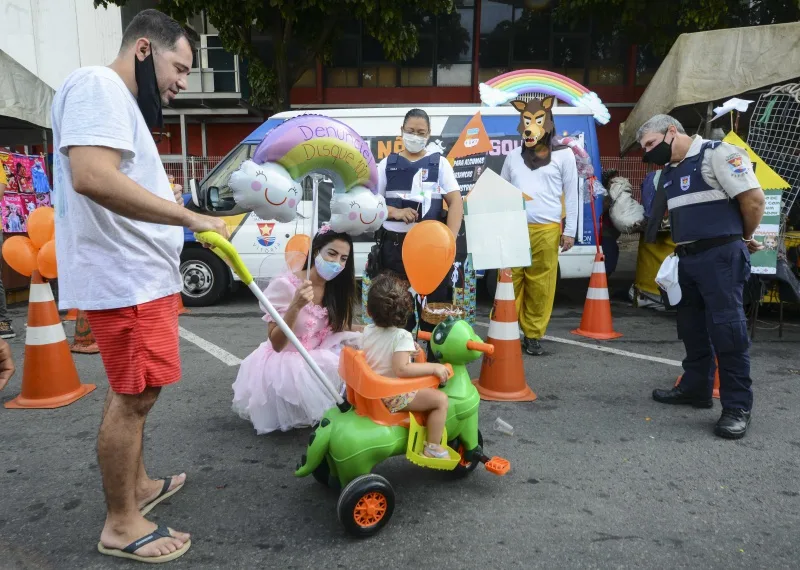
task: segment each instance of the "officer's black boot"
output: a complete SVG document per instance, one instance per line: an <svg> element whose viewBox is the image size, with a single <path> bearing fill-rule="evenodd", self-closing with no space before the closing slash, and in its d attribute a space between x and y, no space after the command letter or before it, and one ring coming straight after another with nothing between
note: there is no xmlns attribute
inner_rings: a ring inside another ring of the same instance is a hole
<svg viewBox="0 0 800 570"><path fill-rule="evenodd" d="M713 407L713 403L712 398L690 393L686 393L678 386L669 390L655 389L652 394L653 399L661 403L676 405L690 405L695 408L705 409Z"/></svg>
<svg viewBox="0 0 800 570"><path fill-rule="evenodd" d="M713 431L717 436L728 439L739 439L745 436L748 427L751 419L751 412L740 409L732 408L724 408L722 414Z"/></svg>

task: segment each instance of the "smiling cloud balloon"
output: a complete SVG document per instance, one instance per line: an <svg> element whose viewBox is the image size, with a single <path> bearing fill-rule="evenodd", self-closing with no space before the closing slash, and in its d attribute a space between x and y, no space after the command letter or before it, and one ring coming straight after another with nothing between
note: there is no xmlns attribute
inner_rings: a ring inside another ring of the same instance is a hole
<svg viewBox="0 0 800 570"><path fill-rule="evenodd" d="M294 219L296 215L296 209L303 191L299 184L293 181L289 174L282 166L273 163L257 164L250 160L246 160L230 177L229 184L237 205L249 211L253 211L258 217L264 220L274 220L285 223Z"/></svg>
<svg viewBox="0 0 800 570"><path fill-rule="evenodd" d="M334 195L331 202L331 227L335 232L346 233L355 236L376 231L387 218L387 210L383 196L374 194L365 187L357 186L346 193Z"/></svg>

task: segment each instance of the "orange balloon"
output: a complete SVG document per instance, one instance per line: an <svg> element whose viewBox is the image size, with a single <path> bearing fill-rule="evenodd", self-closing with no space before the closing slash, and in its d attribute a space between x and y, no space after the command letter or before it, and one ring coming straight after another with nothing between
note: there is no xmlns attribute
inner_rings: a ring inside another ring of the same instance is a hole
<svg viewBox="0 0 800 570"><path fill-rule="evenodd" d="M46 243L54 238L55 231L54 220L54 209L51 207L39 207L32 212L28 218L27 223L28 235L33 244L37 249L42 247Z"/></svg>
<svg viewBox="0 0 800 570"><path fill-rule="evenodd" d="M28 237L20 236L14 236L4 241L2 248L3 257L10 267L17 272L25 276L31 276L33 272L38 267L37 260L37 249Z"/></svg>
<svg viewBox="0 0 800 570"><path fill-rule="evenodd" d="M55 240L50 240L41 247L38 253L38 269L42 276L48 279L56 279L58 274L57 270L56 255Z"/></svg>
<svg viewBox="0 0 800 570"><path fill-rule="evenodd" d="M414 290L421 295L427 295L434 291L442 282L451 270L455 258L456 248L455 239L450 229L443 223L431 219L417 224L409 231L404 241L402 251L403 264L410 283Z"/></svg>
<svg viewBox="0 0 800 570"><path fill-rule="evenodd" d="M311 245L311 238L305 234L296 234L287 242L285 250L285 260L291 271L296 272L303 268L307 259Z"/></svg>

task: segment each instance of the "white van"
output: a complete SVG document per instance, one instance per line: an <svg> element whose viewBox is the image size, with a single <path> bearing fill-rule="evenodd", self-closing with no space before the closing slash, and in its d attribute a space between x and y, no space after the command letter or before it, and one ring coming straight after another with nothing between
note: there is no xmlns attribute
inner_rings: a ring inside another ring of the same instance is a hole
<svg viewBox="0 0 800 570"><path fill-rule="evenodd" d="M391 152L401 149L400 129L406 112L414 106L398 107L329 109L318 111L287 111L272 116L228 154L200 183L190 181L192 208L224 217L232 231L232 242L255 277L272 277L285 269L284 252L287 241L298 232L309 235L330 217L331 182L320 176L310 176L303 180L304 196L298 207L298 218L288 223L261 220L255 214L243 212L235 205L228 183L230 176L244 160L251 158L266 134L287 119L308 113L319 113L346 123L368 141L377 163ZM445 157L472 118L479 113L493 149L478 159L468 157L455 163L454 169L465 196L484 168L488 167L499 173L506 155L521 143L518 132L519 114L511 105L493 108L477 106L421 106L430 116L432 133L429 144L436 145ZM218 302L238 279L214 254L200 246L189 231L185 229L185 243L181 261L181 271L184 283L183 301L186 306L206 306ZM559 256L559 273L561 278L589 277L596 251L590 204L581 200L575 248ZM557 133L578 136L591 157L596 173L600 173L599 149L592 112L587 109L571 107L555 107L553 113ZM372 233L354 238L357 278L363 274L368 252L375 242ZM483 278L489 293L493 298L496 282L496 271L487 271ZM312 212L313 186L318 185L318 209ZM601 197L595 203L598 218L602 210ZM584 181L579 180L581 195Z"/></svg>

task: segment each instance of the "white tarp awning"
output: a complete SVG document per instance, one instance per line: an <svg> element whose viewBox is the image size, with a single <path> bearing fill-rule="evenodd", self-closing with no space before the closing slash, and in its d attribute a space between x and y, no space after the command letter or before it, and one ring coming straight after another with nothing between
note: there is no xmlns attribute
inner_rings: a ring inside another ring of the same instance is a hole
<svg viewBox="0 0 800 570"><path fill-rule="evenodd" d="M782 24L748 27L684 34L678 38L626 121L620 125L620 151L623 155L637 142L635 138L637 129L654 115L669 112L685 105L712 102L742 94L754 89L789 81L800 77L800 22Z"/></svg>
<svg viewBox="0 0 800 570"><path fill-rule="evenodd" d="M51 129L50 115L54 92L52 88L2 50L0 50L0 144L30 144L27 139L33 138L36 143L41 143L43 129Z"/></svg>

